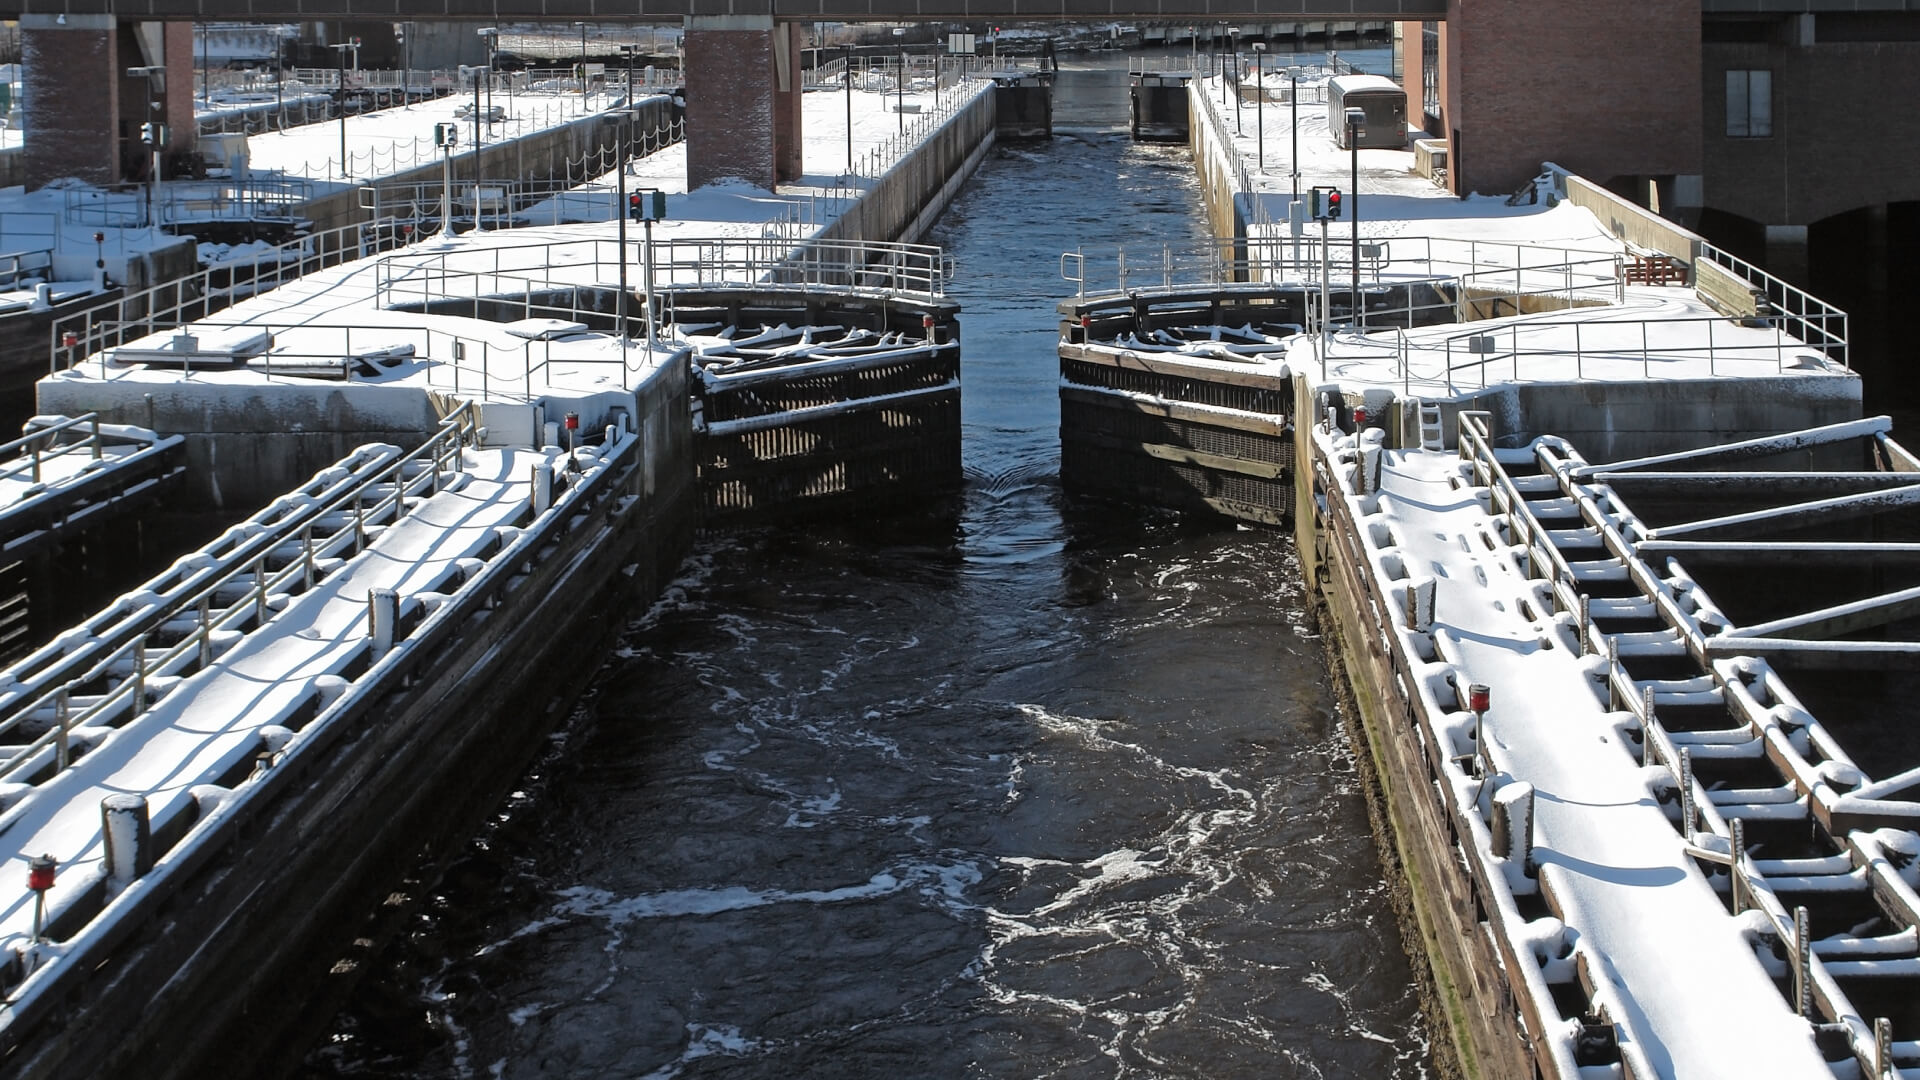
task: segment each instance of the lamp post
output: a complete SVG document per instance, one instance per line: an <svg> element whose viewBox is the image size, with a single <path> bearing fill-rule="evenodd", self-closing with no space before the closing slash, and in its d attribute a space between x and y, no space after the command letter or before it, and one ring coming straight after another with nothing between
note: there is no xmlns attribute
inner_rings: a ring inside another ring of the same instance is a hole
<svg viewBox="0 0 1920 1080"><path fill-rule="evenodd" d="M586 58L587 52L587 23L583 21L576 21L572 24L579 29L580 37L580 51L579 82L583 111L587 92Z"/></svg>
<svg viewBox="0 0 1920 1080"><path fill-rule="evenodd" d="M854 45L850 41L845 45L846 125L847 153L847 171L850 178L854 169L853 112Z"/></svg>
<svg viewBox="0 0 1920 1080"><path fill-rule="evenodd" d="M153 205L155 188L160 178L161 156L165 141L165 124L153 118L157 105L154 99L154 85L156 80L164 80L165 66L128 67L126 74L130 77L146 79L147 120L141 126L142 141L150 148L150 169L146 191L146 219L149 226L153 225L154 217Z"/></svg>
<svg viewBox="0 0 1920 1080"><path fill-rule="evenodd" d="M1347 108L1345 115L1351 163L1350 184L1348 203L1350 209L1352 284L1356 324L1363 328L1365 324L1364 309L1360 286L1359 257L1359 202L1357 161L1359 140L1365 135L1366 114L1361 108Z"/></svg>
<svg viewBox="0 0 1920 1080"><path fill-rule="evenodd" d="M488 49L488 60L486 68L486 84L487 88L486 103L490 111L492 105L491 98L493 83L495 56L499 31L494 27L485 27L477 30L478 34L486 40ZM480 104L476 96L476 110Z"/></svg>
<svg viewBox="0 0 1920 1080"><path fill-rule="evenodd" d="M210 105L209 26L202 21L199 25L200 37L200 68L202 91L202 105Z"/></svg>
<svg viewBox="0 0 1920 1080"><path fill-rule="evenodd" d="M632 90L634 45L621 45L625 60L627 88L625 114L620 130L615 211L618 224L617 248L618 252L618 291L616 305L616 317L623 354L623 373L629 339L628 326L627 230L627 204L625 178L630 147L629 131L633 116L634 96Z"/></svg>
<svg viewBox="0 0 1920 1080"><path fill-rule="evenodd" d="M1298 97L1298 77L1301 69L1297 66L1289 66L1292 145L1291 160L1292 198L1294 202L1298 202L1300 189L1300 173L1298 149L1299 142Z"/></svg>
<svg viewBox="0 0 1920 1080"><path fill-rule="evenodd" d="M482 191L482 173L481 82L482 72L478 69L474 69L474 106L473 110L474 124L474 201L475 219L473 232L477 233L483 231L481 207Z"/></svg>
<svg viewBox="0 0 1920 1080"><path fill-rule="evenodd" d="M1253 42L1251 46L1256 56L1256 111L1257 148L1259 170L1264 173L1264 110L1265 96L1263 72L1263 59L1266 48L1266 42Z"/></svg>
<svg viewBox="0 0 1920 1080"><path fill-rule="evenodd" d="M903 51L900 57L900 67L896 84L897 94L896 111L899 133L904 136L904 90L907 77L907 54Z"/></svg>
<svg viewBox="0 0 1920 1080"><path fill-rule="evenodd" d="M442 123L435 126L435 143L443 152L443 180L441 206L442 221L441 238L446 241L453 237L451 189L453 182L452 157L458 142L458 127L456 123Z"/></svg>
<svg viewBox="0 0 1920 1080"><path fill-rule="evenodd" d="M1241 113L1242 109L1242 95L1240 91L1240 83L1237 54L1237 44L1240 31L1239 27L1229 27L1228 31L1230 47L1230 60L1233 70L1234 96L1236 127L1236 135L1240 134L1242 129Z"/></svg>
<svg viewBox="0 0 1920 1080"><path fill-rule="evenodd" d="M339 137L341 161L341 174L343 178L350 176L350 158L348 153L346 116L347 112L347 98L346 57L351 45L347 43L339 43L331 46L336 52L338 62L336 91L339 114Z"/></svg>

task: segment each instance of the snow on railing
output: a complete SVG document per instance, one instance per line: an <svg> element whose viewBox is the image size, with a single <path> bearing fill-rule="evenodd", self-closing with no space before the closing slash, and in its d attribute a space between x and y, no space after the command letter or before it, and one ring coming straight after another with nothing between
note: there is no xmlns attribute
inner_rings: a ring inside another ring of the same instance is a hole
<svg viewBox="0 0 1920 1080"><path fill-rule="evenodd" d="M489 227L512 227L518 214L548 204L548 215L532 214L533 218L550 217L551 225L576 220L565 215L568 203L583 199L604 199L607 221L626 211L615 205L618 193L613 185L597 190L577 190L621 168L619 146L603 146L563 160L559 175L543 180L501 178L498 182L470 177L455 181L451 200L459 217L474 213L474 186L498 190L502 208L485 213ZM437 222L441 212L443 183L437 179L402 183L379 181L361 187L361 206L382 218L402 222ZM685 139L685 121L677 121L638 132L627 148L629 161L643 158Z"/></svg>
<svg viewBox="0 0 1920 1080"><path fill-rule="evenodd" d="M851 241L793 241L765 238L721 237L660 239L653 243L654 282L661 289L725 286L802 285L883 291L929 300L943 296L947 265L939 248L925 245ZM623 256L631 271L634 257L614 240L597 238L492 247L480 252L407 251L382 259L376 270L376 302L386 308L464 298L530 297L535 293L580 290L583 268L604 284L616 280Z"/></svg>
<svg viewBox="0 0 1920 1080"><path fill-rule="evenodd" d="M1843 310L1775 276L1761 268L1708 243L1701 243L1701 258L1729 272L1752 290L1756 318L1790 326L1795 337L1844 366L1848 366L1848 316Z"/></svg>
<svg viewBox="0 0 1920 1080"><path fill-rule="evenodd" d="M21 774L39 777L68 768L77 744L85 748L149 708L150 694L207 665L236 637L261 626L270 618L269 595L307 589L367 544L370 531L405 516L408 502L437 492L444 477L462 472L461 449L477 443L478 410L465 401L443 420L438 431L411 454L402 455L390 447L362 448L291 496L285 497L102 613L0 673L0 736L37 722L46 728L21 746L8 746L0 760L0 781ZM81 685L93 691L82 697L73 690ZM290 547L293 558L281 559L281 548Z"/></svg>
<svg viewBox="0 0 1920 1080"><path fill-rule="evenodd" d="M1633 320L1515 319L1500 326L1465 330L1443 340L1444 363L1438 375L1452 393L1458 388L1486 388L1489 384L1489 368L1506 365L1515 381L1524 377L1539 379L1587 378L1589 365L1612 361L1638 362L1643 379L1653 377L1655 363L1705 359L1709 376L1717 376L1723 364L1741 360L1770 361L1778 373L1803 364L1809 346L1786 332L1781 320L1769 320L1770 334L1735 325L1722 316L1660 317ZM1455 377L1468 370L1477 376L1471 385ZM1522 343L1526 340L1537 342L1532 348Z"/></svg>
<svg viewBox="0 0 1920 1080"><path fill-rule="evenodd" d="M1524 566L1547 582L1557 611L1572 612L1581 649L1605 657L1603 674L1612 709L1630 712L1641 733L1646 765L1662 770L1679 804L1678 832L1692 857L1728 868L1732 915L1756 909L1783 947L1790 1005L1811 1023L1823 1016L1843 1029L1853 1056L1867 1076L1893 1078L1896 1054L1885 1017L1868 1022L1837 980L1840 975L1893 975L1905 970L1876 956L1911 957L1920 938L1920 834L1920 803L1889 798L1913 787L1920 770L1874 783L1763 659L1712 649L1729 638L1727 621L1707 593L1674 564L1664 576L1635 552L1641 540L1654 534L1602 485L1586 481L1597 470L1629 468L1636 463L1590 466L1565 441L1549 436L1533 441L1530 454L1596 535L1675 643L1708 673L1704 680L1637 681L1623 662L1624 640L1659 638L1659 634L1602 633L1595 625L1596 604L1492 446L1489 413L1465 411L1459 415L1458 452L1470 465L1472 483L1488 488L1490 512L1505 519L1507 542L1524 548ZM1779 820L1817 824L1813 803L1823 804L1827 817L1848 814L1910 823L1907 829L1858 830L1832 840L1842 854L1826 859L1755 860L1745 840L1745 822ZM1888 901L1880 906L1901 928L1892 934L1813 936L1805 900L1810 895L1869 892ZM1755 756L1746 747L1760 748L1785 774L1777 787L1711 789L1694 773L1694 760ZM1729 730L1669 730L1660 717L1661 703L1724 705L1739 726ZM1806 443L1799 435L1830 440L1885 430L1885 420L1859 422L1750 442L1753 452ZM1920 1043L1899 1046L1902 1061L1920 1057ZM1790 908L1779 893L1793 892L1801 901Z"/></svg>
<svg viewBox="0 0 1920 1080"><path fill-rule="evenodd" d="M45 465L50 460L85 451L91 460L98 461L104 456L98 412L89 412L76 417L62 417L50 424L40 425L30 421L27 434L0 445L0 479L17 479L23 474L34 485L42 482ZM84 427L86 432L77 439L63 440L61 435L70 431L78 431Z"/></svg>
<svg viewBox="0 0 1920 1080"><path fill-rule="evenodd" d="M61 317L49 326L49 373L55 373L105 349L160 330L201 319L237 301L315 271L399 245L405 234L382 230L378 223L349 225L274 245L257 243L188 275Z"/></svg>

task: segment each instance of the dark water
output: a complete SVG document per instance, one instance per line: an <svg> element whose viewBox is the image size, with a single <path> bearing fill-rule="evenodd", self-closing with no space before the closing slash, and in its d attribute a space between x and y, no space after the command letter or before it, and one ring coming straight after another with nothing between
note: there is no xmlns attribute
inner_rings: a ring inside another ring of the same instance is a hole
<svg viewBox="0 0 1920 1080"><path fill-rule="evenodd" d="M965 339L965 491L950 517L708 537L664 598L636 619L556 746L446 881L413 936L391 948L303 1069L307 1077L1412 1077L1426 1075L1426 1045L1348 751L1284 538L1064 499L1058 484L1056 317L1059 251L1082 243L1181 241L1203 230L1185 150L1132 146L1122 132L1080 128L1039 146L999 148L932 238L955 254ZM1063 80L1058 123L1124 122L1108 74Z"/></svg>

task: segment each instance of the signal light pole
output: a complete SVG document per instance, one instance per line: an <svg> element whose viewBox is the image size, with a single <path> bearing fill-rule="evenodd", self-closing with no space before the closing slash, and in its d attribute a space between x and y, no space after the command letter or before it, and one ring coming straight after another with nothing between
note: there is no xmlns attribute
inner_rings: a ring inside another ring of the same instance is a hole
<svg viewBox="0 0 1920 1080"><path fill-rule="evenodd" d="M1353 196L1354 206L1350 214L1352 283L1355 325L1361 328L1365 326L1364 304L1360 287L1358 189L1358 171L1357 167L1358 143L1365 133L1366 114L1361 108L1347 108L1345 114L1351 164L1350 190Z"/></svg>

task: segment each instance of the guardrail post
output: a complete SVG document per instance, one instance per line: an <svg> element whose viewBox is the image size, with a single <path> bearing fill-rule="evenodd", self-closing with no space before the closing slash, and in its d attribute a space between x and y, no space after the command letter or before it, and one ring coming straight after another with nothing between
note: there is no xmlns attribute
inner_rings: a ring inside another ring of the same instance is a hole
<svg viewBox="0 0 1920 1080"><path fill-rule="evenodd" d="M264 554L256 558L254 566L255 584L255 628L263 626L267 618L267 575Z"/></svg>
<svg viewBox="0 0 1920 1080"><path fill-rule="evenodd" d="M1696 813L1693 791L1693 772L1690 749L1683 747L1678 752L1678 765L1680 792L1680 831L1683 841L1689 840L1694 832Z"/></svg>
<svg viewBox="0 0 1920 1080"><path fill-rule="evenodd" d="M95 413L90 416L92 459L99 460L103 455L103 450L101 442L99 414Z"/></svg>
<svg viewBox="0 0 1920 1080"><path fill-rule="evenodd" d="M199 628L198 632L199 642L199 664L202 669L210 665L212 657L211 640L211 595L203 595L198 606Z"/></svg>
<svg viewBox="0 0 1920 1080"><path fill-rule="evenodd" d="M69 739L71 716L69 690L63 686L55 695L56 755L57 769L63 770L70 764L70 752Z"/></svg>
<svg viewBox="0 0 1920 1080"><path fill-rule="evenodd" d="M1745 875L1743 864L1745 859L1744 820L1736 817L1728 819L1730 851L1730 898L1733 915L1737 917L1746 910Z"/></svg>
<svg viewBox="0 0 1920 1080"><path fill-rule="evenodd" d="M152 869L154 858L149 804L145 796L127 792L106 795L100 803L107 875L111 888L123 889L139 877Z"/></svg>
<svg viewBox="0 0 1920 1080"><path fill-rule="evenodd" d="M1794 911L1794 932L1792 973L1793 979L1794 1003L1797 1015L1804 1017L1810 1016L1812 1011L1810 968L1811 952L1810 918L1806 906L1797 906Z"/></svg>
<svg viewBox="0 0 1920 1080"><path fill-rule="evenodd" d="M398 595L393 589L370 589L368 593L369 626L368 635L372 641L373 660L378 662L393 646L397 628L398 604Z"/></svg>

